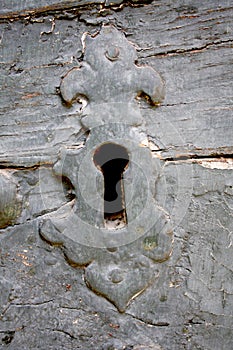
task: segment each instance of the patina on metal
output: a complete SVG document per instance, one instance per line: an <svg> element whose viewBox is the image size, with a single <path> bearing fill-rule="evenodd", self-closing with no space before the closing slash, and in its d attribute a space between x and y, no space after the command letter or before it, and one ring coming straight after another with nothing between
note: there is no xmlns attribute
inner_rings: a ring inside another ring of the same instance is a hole
<svg viewBox="0 0 233 350"><path fill-rule="evenodd" d="M124 312L130 301L141 293L159 277L160 264L168 259L172 253L173 233L168 213L156 203L154 192L154 184L160 173L160 160L152 157L150 149L145 146L145 130L143 133L143 120L136 97L144 95L150 104L158 106L164 97L164 84L159 74L150 67L140 67L135 65L136 51L121 32L112 26L104 26L99 34L94 37L87 36L85 53L82 65L69 71L62 80L60 88L61 94L68 107L83 99L88 103L83 108L81 122L89 134L84 147L72 147L62 149L54 170L56 174L68 178L74 189L76 199L42 222L40 226L40 234L49 242L62 244L68 259L79 266L85 265L85 282L92 290L102 295L112 302L120 312ZM112 215L106 215L106 179L101 168L102 164L115 159L122 159L125 165L122 170L118 192L121 191L122 206L117 209L108 209ZM106 145L112 148L112 156L106 153L106 158L100 165L95 155ZM113 149L125 149L125 155L114 154ZM113 214L123 211L122 217ZM114 220L120 221L120 225L114 225ZM109 225L110 220L114 226Z"/></svg>

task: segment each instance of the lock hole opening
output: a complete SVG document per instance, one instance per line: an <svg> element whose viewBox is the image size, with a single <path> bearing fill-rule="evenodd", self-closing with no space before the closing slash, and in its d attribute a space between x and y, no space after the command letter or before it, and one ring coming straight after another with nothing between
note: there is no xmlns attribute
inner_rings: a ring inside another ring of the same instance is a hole
<svg viewBox="0 0 233 350"><path fill-rule="evenodd" d="M124 191L123 174L127 167L129 162L129 155L125 147L114 143L105 143L97 148L94 154L93 160L96 167L102 172L104 179L104 224L105 228L110 229L117 229L122 228L127 225L127 215L126 211Z"/></svg>

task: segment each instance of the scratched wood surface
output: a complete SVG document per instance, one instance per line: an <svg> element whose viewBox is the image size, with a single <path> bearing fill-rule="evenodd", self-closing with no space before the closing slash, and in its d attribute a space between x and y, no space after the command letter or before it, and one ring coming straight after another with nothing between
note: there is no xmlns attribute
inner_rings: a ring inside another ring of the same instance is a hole
<svg viewBox="0 0 233 350"><path fill-rule="evenodd" d="M232 323L233 289L232 284L233 172L233 7L229 0L217 1L184 0L170 1L107 1L71 0L15 1L1 0L0 9L0 240L0 349L38 349L157 350L232 350ZM161 172L155 184L155 198L157 203L170 214L174 231L174 248L170 260L164 264L158 282L132 301L124 314L120 314L110 302L88 289L84 279L85 266L76 266L65 248L58 244L50 245L38 235L40 219L72 203L74 196L72 184L66 179L61 179L51 170L63 146L79 147L87 137L80 123L80 104L69 108L62 102L59 90L61 79L71 68L81 64L84 50L82 41L84 32L95 33L106 23L116 25L136 47L138 56L137 65L149 65L159 72L165 81L166 96L161 106L154 108L142 100L138 101L143 115L153 157L161 159Z"/></svg>

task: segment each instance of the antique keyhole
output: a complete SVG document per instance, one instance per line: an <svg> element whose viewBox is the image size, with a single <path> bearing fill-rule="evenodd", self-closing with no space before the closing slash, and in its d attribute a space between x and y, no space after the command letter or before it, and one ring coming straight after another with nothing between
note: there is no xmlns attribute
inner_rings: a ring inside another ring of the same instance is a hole
<svg viewBox="0 0 233 350"><path fill-rule="evenodd" d="M104 211L105 227L114 229L122 227L127 224L127 215L125 205L124 193L123 178L123 174L129 162L129 156L127 150L122 146L118 145L114 143L105 143L96 150L93 159L96 166L99 170L101 170L104 177Z"/></svg>

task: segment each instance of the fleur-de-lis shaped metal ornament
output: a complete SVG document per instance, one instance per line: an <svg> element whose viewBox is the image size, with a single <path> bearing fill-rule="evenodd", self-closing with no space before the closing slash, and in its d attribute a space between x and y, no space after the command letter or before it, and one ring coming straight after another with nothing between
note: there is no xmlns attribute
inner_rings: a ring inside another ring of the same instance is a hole
<svg viewBox="0 0 233 350"><path fill-rule="evenodd" d="M57 162L54 166L55 173L69 179L74 189L75 199L42 222L40 226L40 233L43 238L54 244L61 244L69 261L78 266L85 266L84 273L87 286L113 303L120 312L124 312L131 300L141 293L158 278L161 263L167 260L172 252L173 234L168 213L155 202L154 185L160 173L160 161L152 157L150 149L142 145L142 137L143 120L136 97L144 95L152 105L158 105L164 97L164 84L158 73L150 67L140 67L135 65L136 51L133 45L128 42L123 33L112 26L103 26L101 32L93 37L87 35L84 59L81 66L70 70L62 80L60 89L63 100L70 106L83 98L86 102L81 117L81 122L89 133L84 148L72 147L63 149ZM120 173L116 168L121 167Z"/></svg>

